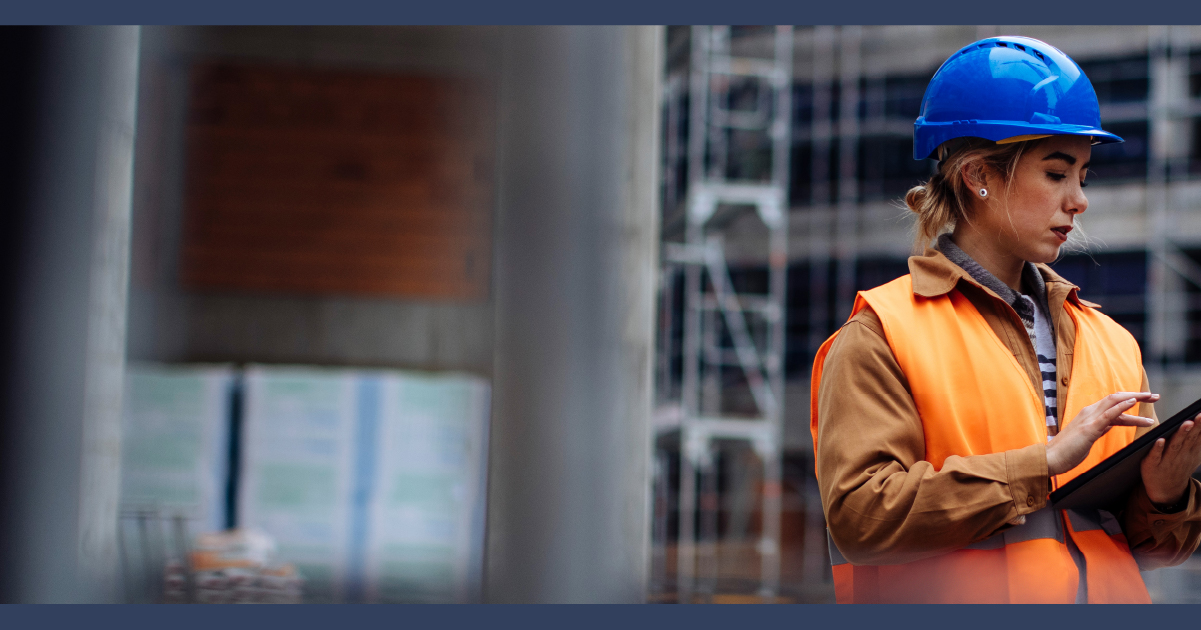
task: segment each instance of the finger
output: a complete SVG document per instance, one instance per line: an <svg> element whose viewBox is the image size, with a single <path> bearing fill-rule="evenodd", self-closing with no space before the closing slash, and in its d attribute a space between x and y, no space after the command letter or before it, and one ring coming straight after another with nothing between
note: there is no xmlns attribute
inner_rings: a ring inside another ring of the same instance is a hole
<svg viewBox="0 0 1201 630"><path fill-rule="evenodd" d="M1168 444L1165 448L1162 457L1173 466L1186 467L1190 469L1196 468L1196 464L1201 464L1201 427L1190 422L1183 423L1181 427L1170 439ZM1183 424L1192 425L1187 427Z"/></svg>
<svg viewBox="0 0 1201 630"><path fill-rule="evenodd" d="M1131 400L1149 402L1157 401L1160 395L1149 392L1117 392L1104 398L1096 404L1099 410L1105 410L1127 403Z"/></svg>
<svg viewBox="0 0 1201 630"><path fill-rule="evenodd" d="M1195 429L1186 437L1188 438L1182 446L1180 456L1186 464L1188 466L1195 469L1198 465L1201 465L1201 439L1197 439L1201 434L1201 430Z"/></svg>
<svg viewBox="0 0 1201 630"><path fill-rule="evenodd" d="M1123 426L1146 427L1152 426L1154 424L1154 420L1144 417L1128 414L1120 414L1112 423L1113 426Z"/></svg>
<svg viewBox="0 0 1201 630"><path fill-rule="evenodd" d="M1157 466L1162 460L1164 450L1166 442L1162 437L1156 440L1146 458L1153 466Z"/></svg>
<svg viewBox="0 0 1201 630"><path fill-rule="evenodd" d="M1188 436L1195 426L1193 421L1187 420L1181 424L1181 426L1173 436L1169 444L1170 451L1174 454L1180 451Z"/></svg>
<svg viewBox="0 0 1201 630"><path fill-rule="evenodd" d="M1173 435L1168 438L1163 455L1164 460L1176 463L1195 460L1201 452L1201 429L1190 421L1186 421Z"/></svg>
<svg viewBox="0 0 1201 630"><path fill-rule="evenodd" d="M1132 408L1137 404L1136 398L1128 398L1127 400L1121 401L1102 413L1100 417L1105 425L1113 425L1119 417Z"/></svg>
<svg viewBox="0 0 1201 630"><path fill-rule="evenodd" d="M1201 444L1201 427L1198 422L1192 421L1193 425L1192 429L1182 436L1183 443L1182 447L1190 450L1198 448Z"/></svg>
<svg viewBox="0 0 1201 630"><path fill-rule="evenodd" d="M1150 401L1159 399L1160 395L1152 392L1116 392L1102 399L1102 403L1107 401L1110 407L1111 406L1132 398L1141 401Z"/></svg>

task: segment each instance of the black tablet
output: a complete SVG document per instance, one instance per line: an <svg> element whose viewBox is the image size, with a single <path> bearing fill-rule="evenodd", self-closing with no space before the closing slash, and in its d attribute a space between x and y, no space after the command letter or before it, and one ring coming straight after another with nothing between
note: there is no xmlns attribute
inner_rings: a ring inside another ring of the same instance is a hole
<svg viewBox="0 0 1201 630"><path fill-rule="evenodd" d="M1050 499L1052 507L1056 509L1105 508L1112 506L1120 497L1133 488L1141 480L1140 463L1158 438L1167 438L1185 421L1201 413L1201 400L1197 400L1167 420L1159 424L1133 442L1052 493Z"/></svg>

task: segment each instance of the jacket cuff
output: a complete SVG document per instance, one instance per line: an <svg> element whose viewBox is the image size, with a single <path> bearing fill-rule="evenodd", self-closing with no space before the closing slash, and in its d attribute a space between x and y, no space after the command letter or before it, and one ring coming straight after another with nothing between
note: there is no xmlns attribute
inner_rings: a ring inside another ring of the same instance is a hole
<svg viewBox="0 0 1201 630"><path fill-rule="evenodd" d="M1186 491L1187 505L1182 511L1171 513L1166 513L1159 511L1150 500L1143 485L1139 483L1132 493L1128 505L1137 515L1153 533L1158 538L1160 533L1173 529L1183 521L1201 520L1201 514L1197 514L1201 506L1200 498L1201 484L1195 479L1190 479L1188 488Z"/></svg>
<svg viewBox="0 0 1201 630"><path fill-rule="evenodd" d="M1047 462L1045 444L1037 444L1005 452L1005 463L1010 493L1018 515L1025 515L1044 508L1047 503L1050 486L1050 479Z"/></svg>

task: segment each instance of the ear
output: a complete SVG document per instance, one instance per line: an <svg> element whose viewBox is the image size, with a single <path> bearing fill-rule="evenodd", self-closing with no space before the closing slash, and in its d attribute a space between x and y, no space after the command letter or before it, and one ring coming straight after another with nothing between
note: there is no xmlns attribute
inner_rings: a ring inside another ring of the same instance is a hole
<svg viewBox="0 0 1201 630"><path fill-rule="evenodd" d="M999 175L994 169L981 161L973 161L964 165L960 172L964 185L970 190L977 191L981 188L988 188L997 183Z"/></svg>

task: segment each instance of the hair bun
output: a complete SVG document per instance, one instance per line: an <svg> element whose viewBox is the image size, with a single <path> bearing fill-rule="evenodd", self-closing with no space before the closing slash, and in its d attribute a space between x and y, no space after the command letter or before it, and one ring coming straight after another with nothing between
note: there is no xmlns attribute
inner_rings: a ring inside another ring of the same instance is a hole
<svg viewBox="0 0 1201 630"><path fill-rule="evenodd" d="M928 197L930 193L926 185L920 185L912 188L906 193L905 202L908 208L913 212L920 215L922 213L923 203Z"/></svg>

